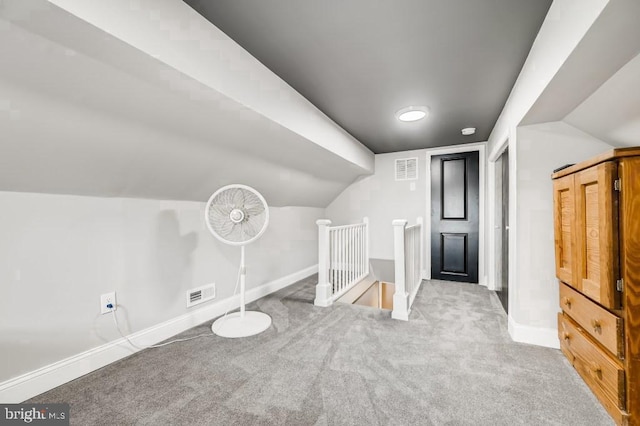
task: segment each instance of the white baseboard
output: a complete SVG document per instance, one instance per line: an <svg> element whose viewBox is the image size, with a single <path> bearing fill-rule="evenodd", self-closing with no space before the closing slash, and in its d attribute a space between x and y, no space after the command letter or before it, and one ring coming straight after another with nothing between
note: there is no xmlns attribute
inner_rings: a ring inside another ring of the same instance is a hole
<svg viewBox="0 0 640 426"><path fill-rule="evenodd" d="M19 403L112 363L139 351L131 346L125 339L121 338L65 359L36 370L0 383L0 403ZM235 296L209 304L196 310L129 335L128 338L135 344L142 347L155 344L178 334L204 322L209 321L225 313L227 309L231 310L239 308L239 297ZM246 303L249 303L292 284L317 272L317 264L302 270L246 291Z"/></svg>
<svg viewBox="0 0 640 426"><path fill-rule="evenodd" d="M545 328L528 326L516 323L511 316L508 316L508 330L512 339L517 342L530 344L552 348L559 349L559 341L557 331L555 328Z"/></svg>

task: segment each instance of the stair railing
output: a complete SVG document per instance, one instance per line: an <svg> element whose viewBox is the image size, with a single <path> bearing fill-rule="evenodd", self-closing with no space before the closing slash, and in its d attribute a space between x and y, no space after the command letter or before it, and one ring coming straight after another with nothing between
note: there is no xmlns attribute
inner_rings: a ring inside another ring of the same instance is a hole
<svg viewBox="0 0 640 426"><path fill-rule="evenodd" d="M422 266L424 249L423 246L423 221L422 217L418 217L415 225L407 226L407 220L393 220L394 232L395 283L395 292L393 298L393 304L392 319L408 320L410 310L422 280Z"/></svg>
<svg viewBox="0 0 640 426"><path fill-rule="evenodd" d="M369 219L365 217L362 223L331 227L331 220L317 220L319 241L318 280L314 304L318 306L329 306L361 280L369 274Z"/></svg>

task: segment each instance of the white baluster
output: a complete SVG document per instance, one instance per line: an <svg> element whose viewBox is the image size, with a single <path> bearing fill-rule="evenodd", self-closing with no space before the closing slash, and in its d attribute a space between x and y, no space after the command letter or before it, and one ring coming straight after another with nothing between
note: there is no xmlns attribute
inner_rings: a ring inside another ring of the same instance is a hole
<svg viewBox="0 0 640 426"><path fill-rule="evenodd" d="M339 252L340 258L339 262L340 278L340 284L339 291L342 291L344 287L344 229L340 229L339 236Z"/></svg>
<svg viewBox="0 0 640 426"><path fill-rule="evenodd" d="M364 272L367 276L369 273L369 221L368 217L364 217L363 219L364 227L364 252L365 250L364 258L364 262L365 270Z"/></svg>
<svg viewBox="0 0 640 426"><path fill-rule="evenodd" d="M363 270L362 257L362 248L361 244L363 231L363 227L361 224L358 228L358 235L357 243L358 272L358 276L361 277L362 275Z"/></svg>
<svg viewBox="0 0 640 426"><path fill-rule="evenodd" d="M336 251L336 233L333 228L331 231L331 277L332 291L332 295L335 293L336 289Z"/></svg>
<svg viewBox="0 0 640 426"><path fill-rule="evenodd" d="M418 260L420 275L420 282L423 278L427 276L426 272L424 269L425 262L424 261L425 252L424 249L425 240L424 229L425 229L424 225L424 221L422 217L418 217L416 222L420 225L419 238L419 262Z"/></svg>
<svg viewBox="0 0 640 426"><path fill-rule="evenodd" d="M357 229L355 226L351 228L350 247L350 254L351 258L350 263L351 283L352 281L352 284L356 277L355 272L355 266L356 262L355 255L355 247L354 242Z"/></svg>
<svg viewBox="0 0 640 426"><path fill-rule="evenodd" d="M351 273L352 268L351 245L351 239L353 227L349 227L348 229L347 227L347 240L346 244L347 256L347 284L350 285L353 279Z"/></svg>

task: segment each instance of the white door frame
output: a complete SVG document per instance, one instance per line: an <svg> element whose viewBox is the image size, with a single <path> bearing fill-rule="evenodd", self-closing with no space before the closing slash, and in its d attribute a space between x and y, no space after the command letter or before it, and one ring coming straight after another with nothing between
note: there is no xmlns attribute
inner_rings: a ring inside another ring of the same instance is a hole
<svg viewBox="0 0 640 426"><path fill-rule="evenodd" d="M498 280L499 274L497 262L498 258L495 258L497 243L495 230L502 226L502 223L496 223L496 211L497 207L495 202L497 197L496 190L496 174L503 172L496 169L496 163L509 145L509 140L505 139L501 144L497 146L489 155L487 168L488 172L488 215L489 219L488 232L488 278L487 289L495 291L502 287ZM502 259L501 262L509 262L509 259ZM511 264L508 269L511 270ZM510 172L510 180L512 179ZM510 158L512 154L510 151Z"/></svg>
<svg viewBox="0 0 640 426"><path fill-rule="evenodd" d="M432 149L426 149L426 170L425 174L426 184L426 213L424 222L425 230L425 243L424 247L425 257L424 261L425 275L424 279L431 279L431 167L431 156L477 151L479 152L479 219L478 276L478 284L487 286L486 267L486 254L487 248L485 247L486 223L486 175L487 162L486 159L486 142L480 142Z"/></svg>

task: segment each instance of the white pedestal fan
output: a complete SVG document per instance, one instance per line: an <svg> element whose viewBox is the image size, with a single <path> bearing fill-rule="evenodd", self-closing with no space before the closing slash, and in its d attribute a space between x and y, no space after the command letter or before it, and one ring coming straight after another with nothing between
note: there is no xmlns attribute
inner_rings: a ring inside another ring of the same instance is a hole
<svg viewBox="0 0 640 426"><path fill-rule="evenodd" d="M270 316L261 312L245 311L245 246L260 237L266 229L269 219L268 207L264 198L254 189L245 185L234 184L222 187L211 196L207 203L205 211L205 221L208 228L215 237L224 243L241 247L240 264L240 311L226 315L216 320L212 325L212 331L219 336L231 338L245 337L261 333L270 327L271 323Z"/></svg>

